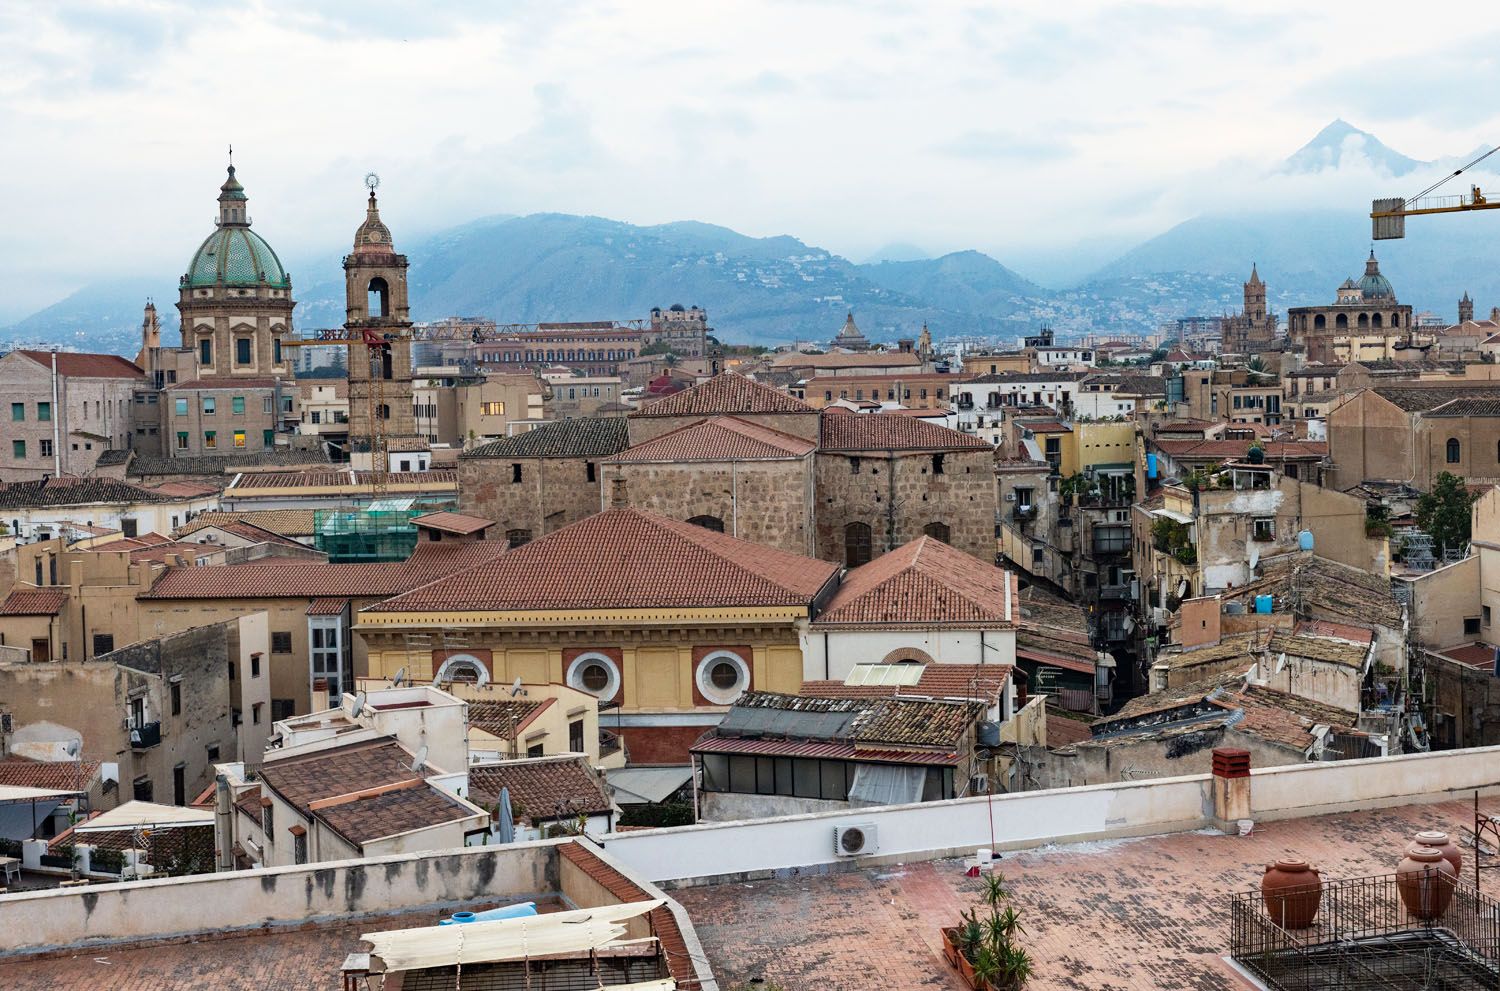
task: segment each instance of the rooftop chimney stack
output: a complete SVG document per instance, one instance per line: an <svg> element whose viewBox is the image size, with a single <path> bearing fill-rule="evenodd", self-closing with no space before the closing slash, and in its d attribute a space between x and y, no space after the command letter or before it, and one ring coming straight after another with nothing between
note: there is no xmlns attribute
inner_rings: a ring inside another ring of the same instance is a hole
<svg viewBox="0 0 1500 991"><path fill-rule="evenodd" d="M1231 835L1243 834L1242 824L1251 820L1251 795L1250 754L1248 750L1232 748L1215 748L1212 752L1213 825L1222 832Z"/></svg>

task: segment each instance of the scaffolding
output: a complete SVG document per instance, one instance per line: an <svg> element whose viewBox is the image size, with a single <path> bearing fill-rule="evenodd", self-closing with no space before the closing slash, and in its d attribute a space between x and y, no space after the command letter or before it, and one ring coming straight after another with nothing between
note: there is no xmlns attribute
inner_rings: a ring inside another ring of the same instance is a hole
<svg viewBox="0 0 1500 991"><path fill-rule="evenodd" d="M407 560L416 546L417 534L412 518L443 507L423 504L415 498L375 500L367 508L316 510L314 520L314 547L327 553L331 563L363 563Z"/></svg>

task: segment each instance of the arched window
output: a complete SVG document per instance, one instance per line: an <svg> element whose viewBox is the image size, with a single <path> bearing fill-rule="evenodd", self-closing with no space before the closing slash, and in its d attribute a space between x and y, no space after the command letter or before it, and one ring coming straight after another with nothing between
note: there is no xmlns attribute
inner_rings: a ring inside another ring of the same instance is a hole
<svg viewBox="0 0 1500 991"><path fill-rule="evenodd" d="M372 317L389 317L389 286L383 278L377 277L371 280L367 289L367 312Z"/></svg>
<svg viewBox="0 0 1500 991"><path fill-rule="evenodd" d="M1326 318L1324 314L1317 314L1314 318L1314 330L1323 330L1326 326Z"/></svg>
<svg viewBox="0 0 1500 991"><path fill-rule="evenodd" d="M1343 313L1336 314L1335 325L1335 329L1340 330L1346 330L1348 327L1348 319L1347 315Z"/></svg>
<svg viewBox="0 0 1500 991"><path fill-rule="evenodd" d="M1446 462L1449 464L1459 464L1461 460L1461 446L1459 440L1455 438L1449 438L1446 443Z"/></svg>
<svg viewBox="0 0 1500 991"><path fill-rule="evenodd" d="M390 419L391 411L389 404L380 404L377 408L377 416L384 421Z"/></svg>
<svg viewBox="0 0 1500 991"><path fill-rule="evenodd" d="M506 538L510 547L515 548L530 542L532 539L532 534L530 530L526 529L511 529L506 531Z"/></svg>
<svg viewBox="0 0 1500 991"><path fill-rule="evenodd" d="M1374 329L1381 329L1383 326L1383 314L1376 312L1378 313L1373 314L1371 322Z"/></svg>
<svg viewBox="0 0 1500 991"><path fill-rule="evenodd" d="M925 535L946 543L950 542L950 528L946 523L936 521L928 523L925 527L923 531Z"/></svg>
<svg viewBox="0 0 1500 991"><path fill-rule="evenodd" d="M853 522L846 525L844 532L846 566L857 567L869 562L872 556L872 532L870 526L862 522Z"/></svg>
<svg viewBox="0 0 1500 991"><path fill-rule="evenodd" d="M687 520L688 523L709 530L720 533L724 533L724 524L722 519L718 517L709 515L698 515Z"/></svg>
<svg viewBox="0 0 1500 991"><path fill-rule="evenodd" d="M1358 327L1361 329L1366 329L1369 325L1369 314L1361 313L1358 319Z"/></svg>
<svg viewBox="0 0 1500 991"><path fill-rule="evenodd" d="M434 684L458 683L482 685L488 684L490 680L489 672L482 661L470 654L454 654L445 659L434 677Z"/></svg>

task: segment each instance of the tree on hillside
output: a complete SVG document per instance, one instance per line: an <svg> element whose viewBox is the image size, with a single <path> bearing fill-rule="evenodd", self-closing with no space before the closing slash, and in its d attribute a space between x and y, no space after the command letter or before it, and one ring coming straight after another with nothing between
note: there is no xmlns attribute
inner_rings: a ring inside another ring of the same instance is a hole
<svg viewBox="0 0 1500 991"><path fill-rule="evenodd" d="M1462 478L1445 471L1438 475L1431 490L1418 500L1415 513L1418 526L1433 538L1435 553L1441 555L1446 549L1463 549L1468 545L1471 535L1471 507L1475 497L1468 492Z"/></svg>

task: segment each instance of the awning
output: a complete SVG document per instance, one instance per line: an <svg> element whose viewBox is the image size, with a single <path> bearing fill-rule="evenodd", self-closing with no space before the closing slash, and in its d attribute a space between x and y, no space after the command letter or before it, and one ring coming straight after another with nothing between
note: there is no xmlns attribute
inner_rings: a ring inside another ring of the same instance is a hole
<svg viewBox="0 0 1500 991"><path fill-rule="evenodd" d="M1150 510L1150 515L1167 518L1183 524L1191 524L1196 521L1191 515L1180 513L1172 510L1162 509Z"/></svg>
<svg viewBox="0 0 1500 991"><path fill-rule="evenodd" d="M664 801L690 781L693 769L689 766L667 766L663 767L627 767L605 771L606 780L614 792L614 798L620 805L655 803Z"/></svg>
<svg viewBox="0 0 1500 991"><path fill-rule="evenodd" d="M212 826L215 818L214 810L158 804L140 801L130 801L98 815L74 828L78 832L130 829L140 826L161 827L190 826Z"/></svg>
<svg viewBox="0 0 1500 991"><path fill-rule="evenodd" d="M59 802L84 792L78 791L0 785L0 804L24 803L34 801L52 800Z"/></svg>
<svg viewBox="0 0 1500 991"><path fill-rule="evenodd" d="M434 926L363 934L360 938L371 943L372 972L392 972L533 958L547 955L582 954L625 941L621 939L627 931L622 923L662 906L664 901L657 899L567 912L447 926Z"/></svg>

